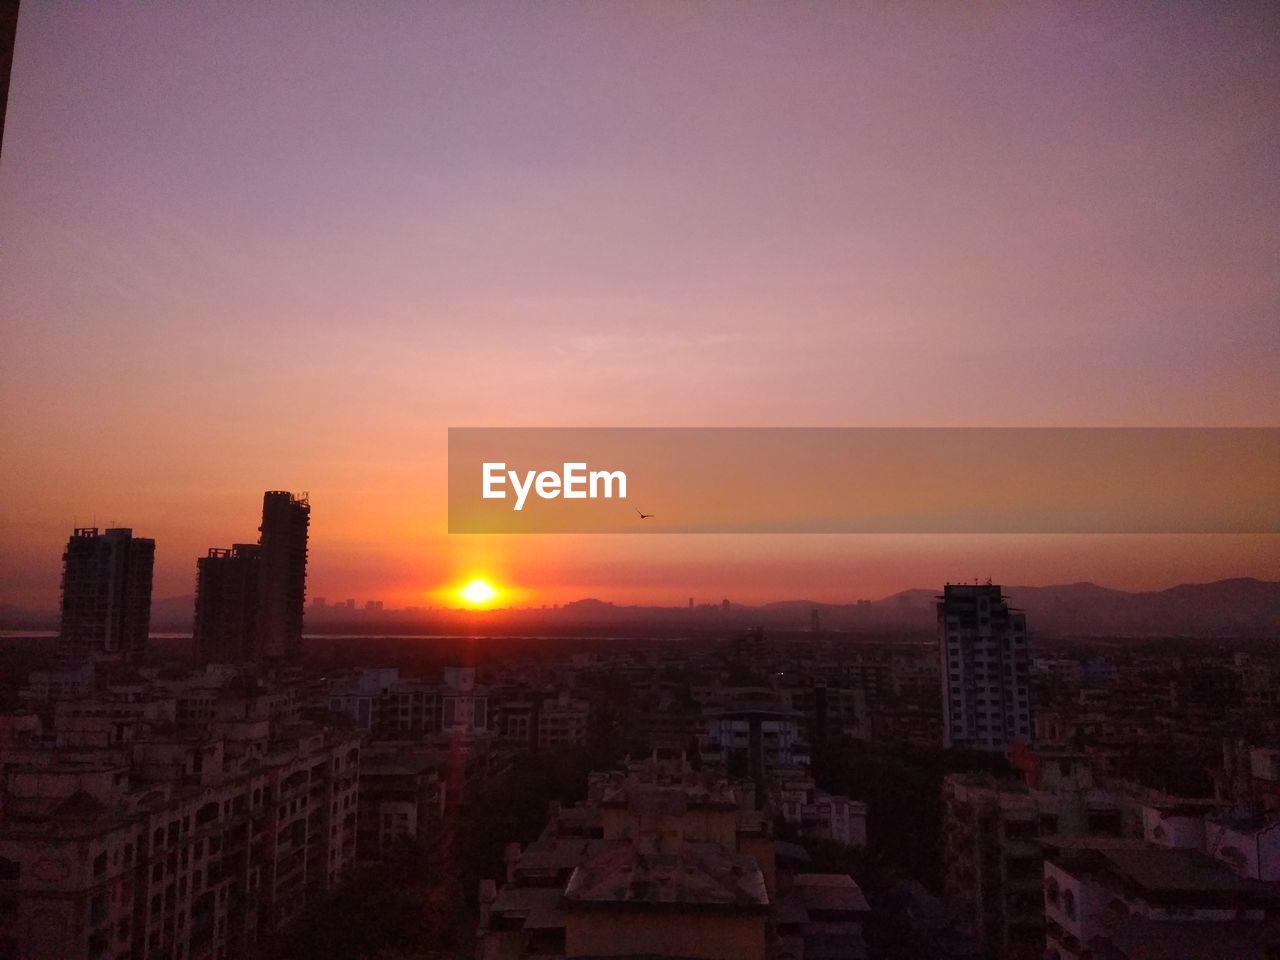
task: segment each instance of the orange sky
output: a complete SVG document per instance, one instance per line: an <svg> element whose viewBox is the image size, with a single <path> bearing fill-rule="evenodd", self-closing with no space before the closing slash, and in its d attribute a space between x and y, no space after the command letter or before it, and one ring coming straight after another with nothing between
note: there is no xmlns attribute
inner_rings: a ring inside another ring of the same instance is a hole
<svg viewBox="0 0 1280 960"><path fill-rule="evenodd" d="M62 545L74 524L118 522L157 539L157 596L191 593L198 554L254 536L263 489L309 490L314 514L310 594L408 603L477 569L527 588L536 603L593 595L623 601L851 599L976 575L1019 584L1085 579L1137 588L1244 574L1280 580L1276 538L583 537L451 538L443 532L447 426L1270 425L1280 424L1280 178L1280 42L1265 4L940 9L936 7L475 4L221 7L24 4L19 24L0 188L0 603L54 604Z"/></svg>

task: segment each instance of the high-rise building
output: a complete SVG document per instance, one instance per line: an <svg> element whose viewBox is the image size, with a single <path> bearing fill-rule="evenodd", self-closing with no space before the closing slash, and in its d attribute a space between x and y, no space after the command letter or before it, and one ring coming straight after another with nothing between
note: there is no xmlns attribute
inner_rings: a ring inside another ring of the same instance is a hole
<svg viewBox="0 0 1280 960"><path fill-rule="evenodd" d="M235 544L231 549L211 548L207 556L198 560L197 588L194 627L195 645L199 663L238 663L253 659L256 648L260 559L260 547L254 544Z"/></svg>
<svg viewBox="0 0 1280 960"><path fill-rule="evenodd" d="M129 528L109 529L102 533L95 527L75 529L64 554L59 653L65 664L78 664L87 660L116 659L137 663L142 657L148 640L155 542L151 539L135 538Z"/></svg>
<svg viewBox="0 0 1280 960"><path fill-rule="evenodd" d="M211 547L207 556L198 560L195 638L198 659L203 663L241 663L278 664L286 660L295 661L300 652L305 596L309 503L305 494L298 496L282 491L266 491L258 544L236 544L229 549Z"/></svg>
<svg viewBox="0 0 1280 960"><path fill-rule="evenodd" d="M262 660L294 659L300 652L304 612L308 530L310 506L305 494L297 496L285 491L269 491L264 494L262 524L260 528L260 559L256 641Z"/></svg>
<svg viewBox="0 0 1280 960"><path fill-rule="evenodd" d="M1014 741L1030 742L1032 723L1028 689L1029 659L1024 613L1010 608L998 584L947 584L937 606L942 692L944 711L943 746L1003 753Z"/></svg>

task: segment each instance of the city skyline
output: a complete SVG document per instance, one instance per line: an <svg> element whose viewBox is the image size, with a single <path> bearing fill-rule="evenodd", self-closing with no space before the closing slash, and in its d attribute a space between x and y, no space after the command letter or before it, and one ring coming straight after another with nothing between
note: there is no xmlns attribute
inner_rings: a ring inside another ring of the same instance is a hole
<svg viewBox="0 0 1280 960"><path fill-rule="evenodd" d="M312 532L314 590L411 604L480 574L550 603L598 594L623 602L677 602L689 594L745 598L874 596L969 575L1030 584L1090 580L1130 589L1239 576L1280 579L1275 538L449 538L445 533L446 427L544 425L1273 425L1280 422L1280 340L1273 249L1280 195L1273 164L1280 135L1273 13L1262 3L1211 8L813 9L803 17L760 6L738 16L715 7L523 8L109 9L27 4L19 21L0 181L0 395L10 468L0 482L0 603L53 605L60 541L95 514L157 538L156 596L190 594L192 560L235 534L257 489L309 489L319 506Z"/></svg>
<svg viewBox="0 0 1280 960"><path fill-rule="evenodd" d="M515 541L516 547L479 551L480 560L467 565L440 566L431 578L409 583L402 573L389 569L387 579L334 574L313 539L308 562L307 610L315 598L325 598L332 608L356 598L361 609L368 599L383 603L387 611L417 608L537 608L593 598L626 606L684 607L692 593L700 604L718 604L726 597L745 605L802 600L832 605L881 600L909 590L934 589L936 584L1002 580L1026 587L1048 587L1087 583L1131 593L1154 592L1182 585L1243 578L1280 582L1280 561L1274 561L1274 536L1269 534L949 535L796 535L757 536L673 535L666 539L696 542L677 566L687 572L685 579L638 576L625 569L572 582L563 579L550 588L536 588L534 569L546 573L535 541L558 542L566 537L529 535L471 538ZM710 577L699 549L709 540L790 542L801 554L768 583L758 579L759 562L738 560L739 578L726 580L722 571ZM176 558L157 535L155 602L197 596L197 564L210 558L209 541L230 543L234 537L195 534L190 523L178 531L183 544L203 538L205 547ZM51 613L58 605L64 532L51 549L52 578L13 590L19 580L0 581L0 604L35 613ZM1140 571L1130 568L1126 554L1111 549L1117 541L1150 552L1153 561ZM620 553L641 539L622 535L595 535L572 539L612 541L605 552ZM1201 546L1200 564L1186 568L1169 545ZM482 603L472 603L460 592L478 581L497 590ZM833 542L827 551L815 551L809 545L814 539ZM591 561L580 557L566 566L583 572ZM155 533L155 524L133 525L127 528ZM862 579L845 579L848 569L863 571ZM1034 554L1022 545L1036 540Z"/></svg>

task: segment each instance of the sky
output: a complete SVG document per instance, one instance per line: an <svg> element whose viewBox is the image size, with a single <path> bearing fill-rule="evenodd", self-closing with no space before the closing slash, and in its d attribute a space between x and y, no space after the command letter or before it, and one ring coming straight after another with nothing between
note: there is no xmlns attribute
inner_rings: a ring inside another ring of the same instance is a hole
<svg viewBox="0 0 1280 960"><path fill-rule="evenodd" d="M314 510L308 594L414 604L471 575L489 575L532 603L592 595L623 602L862 598L979 575L1008 583L1096 582L1141 590L1230 576L1280 577L1277 537L447 536L445 435L448 426L1276 426L1280 421L1280 16L1270 4L404 3L102 4L24 3L19 20L0 183L0 603L55 605L62 547L73 526L120 524L157 540L156 597L190 594L205 549L255 539L263 489L308 490Z"/></svg>

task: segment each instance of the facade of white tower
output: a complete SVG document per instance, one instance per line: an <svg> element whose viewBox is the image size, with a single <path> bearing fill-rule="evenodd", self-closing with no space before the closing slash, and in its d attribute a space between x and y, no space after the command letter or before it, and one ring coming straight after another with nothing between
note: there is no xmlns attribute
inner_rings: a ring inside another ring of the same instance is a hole
<svg viewBox="0 0 1280 960"><path fill-rule="evenodd" d="M1015 741L1031 742L1032 718L1028 686L1029 654L1024 613L1010 608L999 585L987 584L947 584L937 606L938 635L944 715L944 746L1002 753Z"/></svg>

